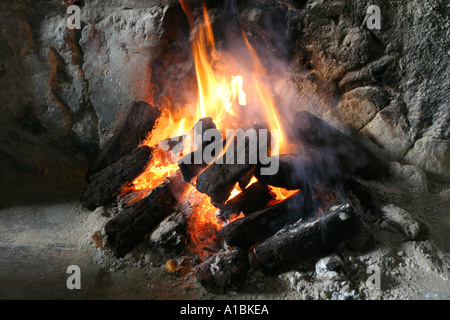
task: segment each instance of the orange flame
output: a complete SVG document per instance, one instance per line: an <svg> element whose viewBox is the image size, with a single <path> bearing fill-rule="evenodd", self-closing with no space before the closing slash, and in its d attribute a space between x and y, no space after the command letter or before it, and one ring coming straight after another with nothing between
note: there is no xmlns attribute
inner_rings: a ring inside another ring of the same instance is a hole
<svg viewBox="0 0 450 320"><path fill-rule="evenodd" d="M294 194L300 190L288 190L283 188L270 186L272 187L270 187L271 192L275 194L275 201L281 201L286 199L290 196Z"/></svg>
<svg viewBox="0 0 450 320"><path fill-rule="evenodd" d="M152 159L144 172L132 182L133 187L135 190L152 189L165 181L163 180L178 170L178 166L176 163L172 163L166 153L161 149L156 147L153 152ZM151 147L158 145L158 143L168 138L180 136L186 133L186 128L190 128L194 126L195 122L193 118L172 112L164 108L155 128L150 133L142 144Z"/></svg>
<svg viewBox="0 0 450 320"><path fill-rule="evenodd" d="M220 57L216 50L214 37L210 19L205 4L203 4L203 25L197 29L194 40L192 43L192 51L194 59L197 79L198 91L197 120L206 117L212 117L218 127L223 127L228 117L236 115L235 109L239 105L243 106L246 105L246 95L243 89L243 84L244 80L242 75L234 75L226 70L220 70L218 66L220 62ZM194 24L191 16L184 1L180 1L191 22L191 26Z"/></svg>
<svg viewBox="0 0 450 320"><path fill-rule="evenodd" d="M198 201L193 207L193 211L189 219L187 227L187 233L190 240L189 247L196 255L202 259L207 257L219 249L218 246L218 240L215 233L223 226L219 222L215 214L218 209L212 205L209 198L205 195L200 193L195 189L193 189L188 196L194 198Z"/></svg>
<svg viewBox="0 0 450 320"><path fill-rule="evenodd" d="M228 222L229 223L231 223L235 221L245 217L245 216L242 212L238 214L233 214L230 218Z"/></svg>
<svg viewBox="0 0 450 320"><path fill-rule="evenodd" d="M230 196L227 200L226 202L234 198L241 193L242 193L243 190L240 188L239 183L236 183L235 187L234 188L231 192ZM258 181L256 178L256 177L253 176L249 183L247 185L244 189L248 188L250 186Z"/></svg>
<svg viewBox="0 0 450 320"><path fill-rule="evenodd" d="M244 115L245 111L256 106L254 112L262 119L253 119L267 123L270 129L278 129L280 134L273 140L278 144L279 152L284 152L288 147L286 137L270 86L265 83L267 76L264 68L256 52L243 31L242 36L252 62L247 65L238 58L230 59L236 62L237 66L225 63L231 57L216 50L214 35L210 18L205 3L202 8L203 18L198 27L186 0L180 0L181 5L189 20L193 32L192 51L197 79L198 100L194 111L188 106L177 112L167 109L162 110L162 114L156 126L142 144L152 147L157 145L160 141L183 134L194 126L195 122L202 118L211 117L219 129L234 128L238 125L248 125ZM194 250L200 256L204 256L208 246L212 246L216 240L214 233L222 227L215 216L216 209L204 194L204 198L195 209L189 222L188 232L192 241ZM137 190L155 188L178 169L178 165L171 162L160 148L155 148L152 160L146 171L132 182L133 188ZM277 200L283 200L295 192L279 188L272 188ZM242 192L237 185L231 195L229 200ZM249 185L257 181L254 177ZM250 66L251 72L246 71ZM241 218L237 216L232 219Z"/></svg>
<svg viewBox="0 0 450 320"><path fill-rule="evenodd" d="M260 80L266 77L265 70L255 50L251 45L245 33L242 30L242 35L248 49L252 56L253 65L252 74L254 87L259 98L259 102L265 117L265 119L268 123L270 129L276 129L280 130L280 134L275 141L278 145L276 149L281 153L287 152L289 147L287 143L286 134L281 123L280 116L275 104L272 92L268 86ZM274 151L271 155L278 155Z"/></svg>

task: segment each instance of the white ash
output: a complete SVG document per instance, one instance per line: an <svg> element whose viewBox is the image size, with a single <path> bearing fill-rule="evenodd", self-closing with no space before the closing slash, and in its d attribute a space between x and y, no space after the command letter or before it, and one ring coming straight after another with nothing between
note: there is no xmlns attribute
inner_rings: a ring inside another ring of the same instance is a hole
<svg viewBox="0 0 450 320"><path fill-rule="evenodd" d="M418 236L420 229L419 223L416 220L412 218L410 214L405 210L392 204L384 205L381 209L383 214L383 218L386 222L394 227L399 229L401 233L403 233L409 239L414 239Z"/></svg>
<svg viewBox="0 0 450 320"><path fill-rule="evenodd" d="M334 279L338 278L344 272L344 268L343 263L341 259L337 254L333 254L333 255L323 258L318 261L315 266L315 270L317 277L323 278Z"/></svg>
<svg viewBox="0 0 450 320"><path fill-rule="evenodd" d="M415 190L419 192L426 192L428 191L426 174L419 167L412 165L403 165L397 162L388 162L388 167L390 175L389 180L390 183L395 185L400 188L409 188Z"/></svg>

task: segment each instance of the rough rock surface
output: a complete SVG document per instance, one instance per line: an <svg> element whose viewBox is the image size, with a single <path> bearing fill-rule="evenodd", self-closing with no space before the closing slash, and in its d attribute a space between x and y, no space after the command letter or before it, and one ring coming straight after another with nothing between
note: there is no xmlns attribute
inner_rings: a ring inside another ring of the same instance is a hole
<svg viewBox="0 0 450 320"><path fill-rule="evenodd" d="M308 110L328 120L344 131L358 135L364 145L384 160L402 162L419 166L427 172L448 177L449 150L448 145L450 117L448 111L449 100L448 49L449 22L445 6L441 1L411 1L405 2L377 1L381 11L381 30L370 30L365 23L367 7L374 2L361 0L353 1L335 1L312 0L308 1L280 1L267 7L284 12L287 19L287 38L292 60L297 61L302 68L294 71L293 81L298 90L299 108Z"/></svg>
<svg viewBox="0 0 450 320"><path fill-rule="evenodd" d="M83 28L79 42L84 55L83 69L85 79L88 84L90 92L89 96L93 107L99 119L100 147L114 130L118 119L123 116L124 108L131 101L144 100L148 98L150 86L150 71L149 67L162 50L160 37L162 16L166 7L151 5L147 8L131 8L117 7L112 10L109 4L100 4L105 9L99 17L89 17L98 9L99 3L92 2L83 8L85 15L84 19L94 19L95 23L90 23Z"/></svg>
<svg viewBox="0 0 450 320"><path fill-rule="evenodd" d="M403 165L397 162L392 162L388 164L389 175L390 173L389 179L397 186L403 188L408 188L413 189L424 192L428 192L427 179L426 174L419 167L412 165Z"/></svg>
<svg viewBox="0 0 450 320"><path fill-rule="evenodd" d="M81 30L69 30L66 26L66 8L72 1L47 1L43 4L39 2L23 0L2 2L0 6L0 83L0 95L2 102L0 154L5 158L18 159L17 164L31 171L60 170L67 172L74 169L84 169L111 135L132 101L147 100L151 89L149 65L161 52L160 34L162 17L167 7L160 2L154 2L150 5L137 1L85 1L75 3L81 6Z"/></svg>
<svg viewBox="0 0 450 320"><path fill-rule="evenodd" d="M382 211L382 216L385 221L389 224L396 228L409 239L413 239L417 237L420 231L420 227L418 222L414 219L411 216L407 211L401 208L391 204L383 206L381 209Z"/></svg>
<svg viewBox="0 0 450 320"><path fill-rule="evenodd" d="M261 55L262 61L274 78L273 85L279 103L295 111L306 110L322 117L346 133L358 136L363 144L384 160L416 165L425 171L446 179L450 178L449 139L450 133L448 59L449 20L444 3L438 0L376 1L381 9L381 29L370 30L366 24L369 0L345 0L271 1L237 1L225 14L218 2L210 2L214 26L232 28L237 21ZM189 26L177 1L163 0L148 2L134 0L112 1L87 0L83 1L8 1L0 3L0 95L2 116L0 120L0 156L34 171L85 168L112 134L130 102L137 100L154 100L159 106L177 107L189 101L195 91L195 74L189 47ZM66 5L75 3L81 6L81 30L67 30L66 25ZM218 42L226 38L226 32L216 29Z"/></svg>

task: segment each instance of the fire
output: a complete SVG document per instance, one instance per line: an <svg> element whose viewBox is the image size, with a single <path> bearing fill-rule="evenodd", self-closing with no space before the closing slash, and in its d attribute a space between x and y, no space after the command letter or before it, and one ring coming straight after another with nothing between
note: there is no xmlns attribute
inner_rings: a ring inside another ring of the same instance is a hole
<svg viewBox="0 0 450 320"><path fill-rule="evenodd" d="M243 32L242 36L253 63L251 74L245 80L243 75L233 71L229 65L224 63L226 57L222 56L217 52L210 18L206 6L203 4L203 18L202 25L196 28L195 21L187 4L184 0L179 0L189 19L192 30L196 30L192 44L192 53L194 58L198 89L198 99L195 117L189 108L177 112L167 109L162 110L162 114L155 128L149 135L143 144L149 146L155 146L161 141L171 137L179 136L194 126L195 122L204 117L211 117L219 129L234 127L240 123L243 124L242 108L247 106L248 96L244 89L247 80L247 88L252 88L252 104L260 109L256 113L264 115L262 120L268 123L270 129L279 129L281 133L275 140L281 153L287 146L286 139L270 88L262 80L265 76L265 71L259 59L257 54ZM166 160L164 154L158 152L153 155L152 162L144 173L132 182L136 190L153 188L163 182L165 178L175 172L178 168L176 164L171 163ZM237 195L239 191L233 191L233 195Z"/></svg>
<svg viewBox="0 0 450 320"><path fill-rule="evenodd" d="M242 212L238 214L233 214L230 218L228 222L229 223L231 223L237 220L245 217L245 216Z"/></svg>
<svg viewBox="0 0 450 320"><path fill-rule="evenodd" d="M240 124L245 124L243 113L246 109L249 96L245 91L249 89L252 99L252 106L257 109L255 114L262 115L260 121L268 123L269 129L280 129L280 134L276 142L280 145L280 152L287 148L287 144L280 116L277 110L271 90L263 81L266 77L266 72L256 52L243 32L242 36L252 62L251 71L245 76L241 73L248 69L246 62L238 61L239 57L224 53L220 54L216 51L215 41L210 18L205 4L203 4L203 18L202 25L196 28L195 22L186 0L180 0L182 7L189 19L192 30L196 30L192 44L192 51L195 63L198 88L197 120L206 117L212 117L219 128L224 128Z"/></svg>
<svg viewBox="0 0 450 320"><path fill-rule="evenodd" d="M160 117L155 127L148 135L143 144L151 147L166 139L183 135L187 130L193 127L196 121L189 113L185 114L181 112L175 112L168 109L163 109Z"/></svg>
<svg viewBox="0 0 450 320"><path fill-rule="evenodd" d="M286 135L283 129L281 122L279 113L275 105L274 99L271 90L260 79L264 78L265 74L265 70L255 50L250 43L244 32L242 30L242 35L245 42L252 57L253 64L252 75L254 86L258 96L260 105L270 129L276 129L280 130L279 138L274 140L278 145L276 149L281 153L288 152L289 146L286 139ZM271 155L278 155L274 151Z"/></svg>
<svg viewBox="0 0 450 320"><path fill-rule="evenodd" d="M287 198L297 192L299 191L297 190L288 190L284 188L270 186L270 190L275 196L275 201L281 201ZM239 183L236 183L236 184L230 195L230 197L226 200L228 201L234 198L244 191L239 187ZM250 186L258 181L256 177L253 177L248 184L244 189L248 188Z"/></svg>
<svg viewBox="0 0 450 320"><path fill-rule="evenodd" d="M247 50L250 63L245 62L241 57L235 57L231 54L217 51L211 21L205 4L203 4L203 19L198 27L186 0L180 0L181 5L187 16L193 31L192 50L197 80L197 91L198 97L197 104L193 106L187 106L176 112L167 108L162 110L162 114L156 126L142 144L152 147L157 146L159 142L169 138L183 135L194 126L195 122L206 117L211 117L219 130L224 130L228 128L244 127L255 122L267 123L269 129L278 129L279 134L273 137L278 146L279 153L285 152L288 146L280 115L277 109L271 89L266 83L267 77L265 70L255 50L250 43L246 35L242 31L243 45ZM215 233L222 226L218 221L215 215L216 209L210 202L206 195L202 195L203 200L196 206L188 225L188 232L193 244L192 248L201 257L205 255L206 249L216 240ZM164 179L179 169L178 164L172 162L160 148L154 148L153 158L146 171L132 182L132 186L135 190L152 189L163 183ZM272 188L277 200L282 200L295 192L279 188ZM242 192L237 184L230 196L229 201ZM256 182L257 178L253 177L248 186ZM247 111L259 118L249 117ZM194 188L190 193L198 193ZM123 192L130 191L128 186ZM232 219L242 218L237 216Z"/></svg>
<svg viewBox="0 0 450 320"><path fill-rule="evenodd" d="M193 207L193 211L188 222L187 231L190 241L189 246L193 252L197 254L197 257L204 258L215 252L214 249L217 245L217 241L216 232L222 227L215 215L217 208L212 205L209 198L206 195L199 193L194 187L187 197L192 198L195 203Z"/></svg>
<svg viewBox="0 0 450 320"><path fill-rule="evenodd" d="M226 200L228 201L234 198L242 192L242 191L239 186L239 183L236 183L236 184L230 195L230 197Z"/></svg>
<svg viewBox="0 0 450 320"><path fill-rule="evenodd" d="M197 79L198 91L197 120L206 117L212 117L218 127L224 127L229 116L235 116L237 107L247 105L246 99L246 95L243 89L244 76L237 74L233 75L224 68L220 68L220 57L216 50L214 37L210 19L205 5L203 5L203 25L197 30L192 46L192 51L194 59ZM189 18L193 30L195 23L184 1L180 1Z"/></svg>
<svg viewBox="0 0 450 320"><path fill-rule="evenodd" d="M228 201L234 198L241 193L242 193L243 190L240 188L239 183L236 183L235 187L234 188L231 192L230 197L226 200ZM250 186L258 181L256 178L257 177L252 177L252 178L245 188L244 189L248 188Z"/></svg>
<svg viewBox="0 0 450 320"><path fill-rule="evenodd" d="M195 119L188 117L184 117L177 114L166 109L164 109L156 126L142 144L150 147L154 147L161 141L171 137L181 136L186 133L187 129L192 127L195 123ZM168 157L161 149L155 148L152 156L152 160L146 170L132 182L133 187L135 190L152 189L165 181L163 180L178 170L178 165L169 161Z"/></svg>
<svg viewBox="0 0 450 320"><path fill-rule="evenodd" d="M132 182L133 187L135 190L152 189L163 183L165 179L178 170L178 165L170 163L165 163L163 156L160 156L161 151L156 151L158 152L154 155L153 162L152 160L143 174L142 174Z"/></svg>
<svg viewBox="0 0 450 320"><path fill-rule="evenodd" d="M270 187L271 191L271 192L275 194L275 201L280 201L284 200L290 196L299 191L297 190L288 190L283 188L275 187Z"/></svg>

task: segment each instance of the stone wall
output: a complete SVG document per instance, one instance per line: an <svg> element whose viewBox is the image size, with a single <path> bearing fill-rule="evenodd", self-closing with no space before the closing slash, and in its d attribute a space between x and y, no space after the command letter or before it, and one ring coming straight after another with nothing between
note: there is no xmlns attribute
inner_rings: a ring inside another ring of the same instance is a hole
<svg viewBox="0 0 450 320"><path fill-rule="evenodd" d="M148 100L158 105L170 103L176 108L189 99L184 93L195 84L192 59L189 54L188 37L190 31L177 1L162 0L152 1L125 0L45 1L20 0L16 1L2 1L0 6L0 158L34 171L84 170L111 135L130 103L136 100ZM449 76L449 24L447 7L439 0L385 1L350 0L346 1L302 0L264 1L237 1L235 15L230 18L244 27L251 41L268 54L282 57L288 67L281 82L274 82L275 91L282 100L290 99L294 110L308 110L330 122L345 133L353 135L373 153L386 161L397 161L418 166L427 172L448 179L450 175ZM69 31L66 27L66 6L74 2L82 7L82 30ZM381 30L370 30L365 26L366 9L371 4L380 5L382 15ZM212 13L219 22L221 1L208 1ZM278 73L273 65L269 72Z"/></svg>

